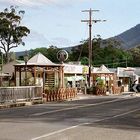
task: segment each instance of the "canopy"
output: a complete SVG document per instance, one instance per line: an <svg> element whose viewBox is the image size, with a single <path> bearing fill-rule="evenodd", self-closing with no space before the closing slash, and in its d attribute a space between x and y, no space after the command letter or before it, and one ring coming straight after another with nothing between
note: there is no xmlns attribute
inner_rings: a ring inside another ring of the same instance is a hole
<svg viewBox="0 0 140 140"><path fill-rule="evenodd" d="M82 76L69 76L71 77L66 77L64 78L68 81L77 81L84 80L86 79Z"/></svg>
<svg viewBox="0 0 140 140"><path fill-rule="evenodd" d="M94 73L107 74L112 73L114 72L109 71L109 69L104 65L103 65Z"/></svg>

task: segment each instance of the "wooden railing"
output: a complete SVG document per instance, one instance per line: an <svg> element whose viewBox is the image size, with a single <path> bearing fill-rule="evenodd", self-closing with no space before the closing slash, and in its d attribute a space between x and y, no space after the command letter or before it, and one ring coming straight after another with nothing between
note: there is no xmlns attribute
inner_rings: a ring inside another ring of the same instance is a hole
<svg viewBox="0 0 140 140"><path fill-rule="evenodd" d="M122 88L123 87L114 87L113 90L113 94L120 94L122 91L121 92Z"/></svg>
<svg viewBox="0 0 140 140"><path fill-rule="evenodd" d="M46 88L44 95L43 93L43 98L47 101L45 102L54 101L59 101L68 99L76 97L77 93L77 89L75 88L60 88L56 89L51 89L47 90Z"/></svg>
<svg viewBox="0 0 140 140"><path fill-rule="evenodd" d="M107 89L103 88L96 87L96 95L106 95L106 90Z"/></svg>
<svg viewBox="0 0 140 140"><path fill-rule="evenodd" d="M38 86L22 86L18 87L1 87L0 90L0 102L1 104L6 103L15 103L19 101L30 101L34 100L38 98L42 98L42 87Z"/></svg>
<svg viewBox="0 0 140 140"><path fill-rule="evenodd" d="M100 88L96 87L96 95L106 95L107 91L105 88ZM110 93L115 94L119 94L123 91L121 91L121 87L112 87L111 91L112 90Z"/></svg>
<svg viewBox="0 0 140 140"><path fill-rule="evenodd" d="M68 99L70 99L76 97L77 93L77 89L75 88L63 88L53 89L45 90L45 93L42 92L42 87L38 86L22 86L18 87L1 87L0 90L0 104L15 103L25 101L33 101L37 99L41 99L42 101L42 97L47 101L45 102L56 101L62 101Z"/></svg>
<svg viewBox="0 0 140 140"><path fill-rule="evenodd" d="M107 95L107 92L111 94L120 94L122 91L122 87L116 87L118 86L114 87L110 87L108 91L106 87L102 87L96 86L97 87L92 87L87 89L87 94L101 95Z"/></svg>

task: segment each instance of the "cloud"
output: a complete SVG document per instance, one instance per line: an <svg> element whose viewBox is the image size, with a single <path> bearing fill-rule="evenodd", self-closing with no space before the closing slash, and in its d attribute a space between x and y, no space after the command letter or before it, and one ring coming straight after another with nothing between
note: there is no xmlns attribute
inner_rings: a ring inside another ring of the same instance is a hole
<svg viewBox="0 0 140 140"><path fill-rule="evenodd" d="M53 45L59 47L59 46L61 47L70 46L74 44L74 42L73 42L67 38L62 37L50 38L46 38L45 35L42 34L36 31L32 30L31 29L31 33L27 36L29 37L25 37L24 40L25 44L27 44L31 43L36 45L39 44L38 47L45 46L49 46Z"/></svg>
<svg viewBox="0 0 140 140"><path fill-rule="evenodd" d="M45 0L38 0L40 1L33 0L35 1L29 0L1 0L0 3L0 4L5 5L15 5L22 6L20 5L27 6L37 6L40 2L40 4L44 4L42 2Z"/></svg>
<svg viewBox="0 0 140 140"><path fill-rule="evenodd" d="M0 4L5 5L15 5L22 6L20 5L25 6L30 6L28 7L32 6L30 7L36 6L40 6L46 4L44 5L48 5L52 4L50 5L62 6L71 5L75 3L75 0L0 0ZM90 0L77 0L77 2L92 1Z"/></svg>
<svg viewBox="0 0 140 140"><path fill-rule="evenodd" d="M29 35L27 36L29 37L25 37L24 40L28 42L35 42L33 43L37 42L36 43L44 44L48 43L48 41L44 35L36 31L32 30L31 30Z"/></svg>
<svg viewBox="0 0 140 140"><path fill-rule="evenodd" d="M70 40L66 38L60 37L56 37L58 38L53 38L52 41L54 45L59 46L69 46L74 43Z"/></svg>
<svg viewBox="0 0 140 140"><path fill-rule="evenodd" d="M25 37L24 40L25 44L30 44L34 45L29 47L33 48L36 47L49 46L53 45L58 47L62 47L71 46L74 44L78 44L73 42L67 38L62 37L50 38L46 38L45 35L42 34L36 31L31 30L31 33L27 36L29 37Z"/></svg>
<svg viewBox="0 0 140 140"><path fill-rule="evenodd" d="M72 46L70 45L76 44L70 40L70 39L62 37L50 38L45 38L47 37L43 34L33 30L30 31L32 32L28 35L29 36L24 38L25 43L28 43L39 44L41 45L37 47L45 46L49 46L53 45L58 47L61 46L61 47L64 46L62 47L68 46Z"/></svg>

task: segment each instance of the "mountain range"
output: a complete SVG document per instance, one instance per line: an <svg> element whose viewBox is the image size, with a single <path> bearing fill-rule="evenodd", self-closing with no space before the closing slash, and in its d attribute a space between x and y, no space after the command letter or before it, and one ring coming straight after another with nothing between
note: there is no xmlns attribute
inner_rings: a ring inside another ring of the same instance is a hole
<svg viewBox="0 0 140 140"><path fill-rule="evenodd" d="M113 38L117 40L121 43L121 46L119 47L126 49L126 50L136 47L140 46L140 24L137 25L130 29L114 37Z"/></svg>
<svg viewBox="0 0 140 140"><path fill-rule="evenodd" d="M113 37L108 38L103 40L104 41L108 41L106 40L112 39L117 41L121 43L120 44L118 47L120 48L124 48L122 49L128 50L132 48L134 48L140 46L140 24L137 25L122 33ZM69 47L62 48L65 50L69 52L70 52L72 48L79 46L81 45L79 44L80 45ZM104 47L103 43L102 46L103 47Z"/></svg>
<svg viewBox="0 0 140 140"><path fill-rule="evenodd" d="M135 47L140 46L140 24L137 25L122 33L116 36L112 37L114 39L120 42L121 43L120 47L127 50ZM69 52L70 52L72 48L79 46L80 44L76 46L66 47L61 49L63 49ZM21 52L16 52L16 56L18 57L20 56L24 56L25 52L25 51Z"/></svg>

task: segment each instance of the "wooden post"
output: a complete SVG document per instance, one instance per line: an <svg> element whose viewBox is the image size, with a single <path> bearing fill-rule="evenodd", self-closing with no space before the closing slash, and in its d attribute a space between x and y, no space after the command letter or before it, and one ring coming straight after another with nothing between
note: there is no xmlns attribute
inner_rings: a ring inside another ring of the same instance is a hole
<svg viewBox="0 0 140 140"><path fill-rule="evenodd" d="M19 67L19 86L21 86L21 67Z"/></svg>
<svg viewBox="0 0 140 140"><path fill-rule="evenodd" d="M14 83L16 87L16 65L14 68L14 74L15 76Z"/></svg>
<svg viewBox="0 0 140 140"><path fill-rule="evenodd" d="M59 76L58 74L59 81L58 85L60 86L57 87L61 88L61 67L59 67Z"/></svg>
<svg viewBox="0 0 140 140"><path fill-rule="evenodd" d="M62 68L62 87L64 87L64 67L62 66L61 70Z"/></svg>
<svg viewBox="0 0 140 140"><path fill-rule="evenodd" d="M45 68L43 68L43 93L45 93Z"/></svg>
<svg viewBox="0 0 140 140"><path fill-rule="evenodd" d="M34 68L34 86L36 83L36 65Z"/></svg>

